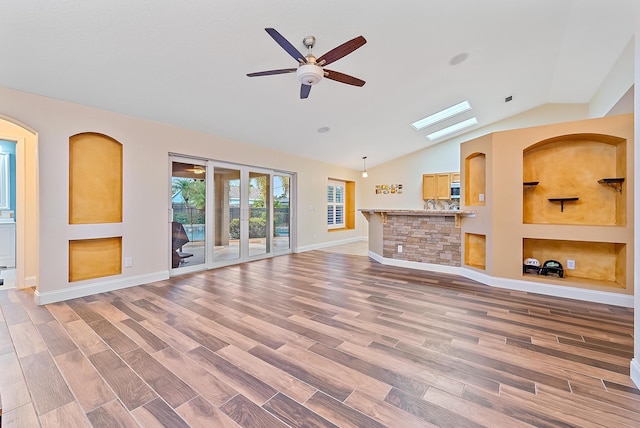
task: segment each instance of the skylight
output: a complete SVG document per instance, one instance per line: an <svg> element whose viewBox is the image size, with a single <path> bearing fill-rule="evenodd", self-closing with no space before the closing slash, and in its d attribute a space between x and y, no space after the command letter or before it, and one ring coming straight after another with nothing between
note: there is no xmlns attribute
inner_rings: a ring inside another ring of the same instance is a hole
<svg viewBox="0 0 640 428"><path fill-rule="evenodd" d="M473 116L472 118L462 121L450 126L434 132L425 136L432 141L446 135L451 134L462 129L472 126L478 123L477 119Z"/></svg>
<svg viewBox="0 0 640 428"><path fill-rule="evenodd" d="M464 101L462 102L450 107L433 114L427 117L417 121L411 124L414 129L419 130L426 127L459 114L472 109L468 101Z"/></svg>

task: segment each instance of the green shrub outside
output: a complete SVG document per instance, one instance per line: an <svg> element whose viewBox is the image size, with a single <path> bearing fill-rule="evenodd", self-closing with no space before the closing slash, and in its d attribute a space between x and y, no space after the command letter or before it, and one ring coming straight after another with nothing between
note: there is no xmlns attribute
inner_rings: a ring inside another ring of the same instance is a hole
<svg viewBox="0 0 640 428"><path fill-rule="evenodd" d="M249 218L249 238L261 238L266 236L266 220L261 218ZM229 224L229 237L232 239L240 239L240 219L232 219Z"/></svg>

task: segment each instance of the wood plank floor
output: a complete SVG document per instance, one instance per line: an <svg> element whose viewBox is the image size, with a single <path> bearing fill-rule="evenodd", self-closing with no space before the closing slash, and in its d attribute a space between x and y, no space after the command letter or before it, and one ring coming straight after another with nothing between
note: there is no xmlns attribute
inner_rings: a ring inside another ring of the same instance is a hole
<svg viewBox="0 0 640 428"><path fill-rule="evenodd" d="M459 277L383 266L363 256L314 251L177 277L160 282L40 307L34 305L32 292L13 290L0 291L0 392L3 426L12 427L190 427L555 427L640 427L640 392L629 379L629 366L633 351L633 310L492 288Z"/></svg>

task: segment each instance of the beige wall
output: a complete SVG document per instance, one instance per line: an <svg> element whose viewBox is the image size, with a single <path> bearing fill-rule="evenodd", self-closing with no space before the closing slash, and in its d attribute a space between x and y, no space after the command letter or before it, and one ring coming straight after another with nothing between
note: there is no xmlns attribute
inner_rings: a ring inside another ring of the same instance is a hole
<svg viewBox="0 0 640 428"><path fill-rule="evenodd" d="M626 244L627 251L625 264L627 268L626 279L622 281L626 288L619 289L597 284L575 284L567 279L556 284L633 295L633 261L631 248L633 244L633 224L614 226L600 226L549 224L523 224L523 150L538 143L558 136L580 134L597 134L617 136L629 142L624 176L631 177L634 169L631 158L633 151L633 114L624 115L498 132L461 144L461 160L479 151L486 154L487 172L486 205L469 207L478 211L477 217L463 219L462 233L487 234L486 261L485 273L490 276L522 281L522 255L523 238L537 238L554 240L585 241ZM627 179L624 184L627 197L625 209L629 217L633 217L634 181ZM565 167L559 158L557 168ZM462 180L465 181L465 171L462 171Z"/></svg>
<svg viewBox="0 0 640 428"><path fill-rule="evenodd" d="M169 274L169 234L168 230L169 186L168 156L170 152L297 173L298 187L297 220L298 248L309 249L335 241L346 241L366 236L366 220L360 215L356 215L356 230L328 233L326 227L326 179L331 177L360 182L359 173L355 171L189 130L3 88L0 88L0 113L37 131L38 159L27 159L30 168L36 168L39 173L40 207L31 206L24 210L29 216L39 214L39 234L37 226L26 230L18 223L30 242L36 241L39 235L40 250L31 250L18 258L34 264L34 271L39 270L39 294L113 281L131 284ZM70 136L83 132L98 132L114 138L124 146L124 208L122 224L101 226L97 231L68 224L69 151L68 142ZM93 232L102 236L112 231L123 236L123 257L133 257L134 262L132 268L125 268L121 276L73 283L68 283L68 239L90 238ZM24 136L31 144L35 144L35 136L3 121L0 135L9 140L15 135Z"/></svg>
<svg viewBox="0 0 640 428"><path fill-rule="evenodd" d="M634 264L637 268L634 275L635 290L634 313L635 320L634 339L634 360L632 361L631 372L632 378L638 387L640 387L640 227L636 227L634 234L634 243L635 257ZM640 7L639 5L636 16L635 55L635 71L634 75L635 89L635 111L640 113ZM640 114L635 115L635 135L636 147L634 159L635 165L640 165L640 149L638 145L640 141ZM635 194L635 224L640 224L640 195ZM634 181L636 185L636 189L640 189L640 168L635 168Z"/></svg>
<svg viewBox="0 0 640 428"><path fill-rule="evenodd" d="M421 209L425 206L422 197L422 174L440 172L460 171L460 143L496 131L542 125L550 123L563 122L588 118L588 108L587 104L548 104L514 116L486 127L480 128L471 132L442 143L430 146L405 156L400 157L384 164L368 169L369 177L361 182L357 208L377 209L375 208ZM387 194L375 195L375 184L403 184L403 194ZM429 143L425 140L425 145Z"/></svg>
<svg viewBox="0 0 640 428"><path fill-rule="evenodd" d="M602 117L608 114L614 108L616 104L634 84L634 75L635 41L632 37L614 66L593 96L589 104L589 117L593 118Z"/></svg>

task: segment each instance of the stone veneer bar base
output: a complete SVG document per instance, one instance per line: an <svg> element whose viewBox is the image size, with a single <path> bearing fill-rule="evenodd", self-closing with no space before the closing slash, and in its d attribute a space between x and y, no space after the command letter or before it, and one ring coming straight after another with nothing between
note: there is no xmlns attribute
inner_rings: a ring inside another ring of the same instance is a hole
<svg viewBox="0 0 640 428"><path fill-rule="evenodd" d="M460 221L462 217L468 217L476 215L475 211L457 210L440 210L360 209L361 213L366 217L369 223L369 251L385 259L390 259L402 262L418 263L451 267L460 267L462 259L461 254L461 236ZM400 244L403 251L398 251Z"/></svg>
<svg viewBox="0 0 640 428"><path fill-rule="evenodd" d="M461 266L461 233L459 228L455 228L455 217L434 216L395 215L387 217L387 223L383 225L383 257L392 259L452 266ZM398 252L398 245L402 245L402 252Z"/></svg>

